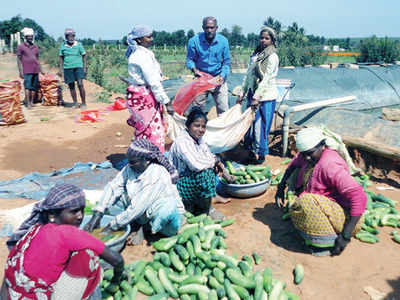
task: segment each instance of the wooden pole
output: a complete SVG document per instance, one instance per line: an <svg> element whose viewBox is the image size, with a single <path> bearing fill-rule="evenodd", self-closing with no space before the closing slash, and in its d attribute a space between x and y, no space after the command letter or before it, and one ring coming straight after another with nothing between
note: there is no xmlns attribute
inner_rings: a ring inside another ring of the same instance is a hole
<svg viewBox="0 0 400 300"><path fill-rule="evenodd" d="M346 146L363 150L395 161L400 161L400 148L391 146L388 146L384 144L368 141L366 139L362 138L346 136L342 136L342 139Z"/></svg>

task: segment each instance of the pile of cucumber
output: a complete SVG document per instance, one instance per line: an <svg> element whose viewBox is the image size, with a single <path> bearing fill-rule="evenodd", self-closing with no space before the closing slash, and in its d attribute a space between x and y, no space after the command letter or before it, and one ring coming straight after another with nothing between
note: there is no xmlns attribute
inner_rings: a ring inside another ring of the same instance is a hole
<svg viewBox="0 0 400 300"><path fill-rule="evenodd" d="M363 175L355 178L363 187L367 195L367 200L366 211L364 214L364 223L361 230L356 234L356 238L363 242L373 244L379 242L378 234L379 234L378 226L383 226L400 227L400 213L395 209L396 201L381 194L375 194L367 189L371 184L368 175ZM400 236L395 230L392 234L392 238L395 242L400 243Z"/></svg>
<svg viewBox="0 0 400 300"><path fill-rule="evenodd" d="M173 237L161 239L152 244L156 251L152 261L139 260L126 267L131 279L121 282L119 286L109 282L112 277L112 270L107 270L102 283L102 289L103 299L117 299L131 300L135 298L138 291L151 297L147 299L166 299L170 298L186 300L211 300L224 299L228 300L252 299L259 300L268 299L272 300L283 299L296 300L300 298L285 289L286 284L273 278L271 269L267 268L262 271L254 272L253 266L260 263L260 256L254 252L252 257L246 255L241 259L230 256L226 253L227 245L225 241L226 234L223 228L234 223L233 219L217 222L213 221L210 217L204 214L195 217L186 212L187 224L183 226L179 234ZM300 283L304 275L304 269L300 266L296 266L294 273L295 283Z"/></svg>
<svg viewBox="0 0 400 300"><path fill-rule="evenodd" d="M270 170L270 166L252 166L254 165L243 166L237 169L235 169L230 161L226 161L227 168L230 175L234 175L236 179L234 184L251 184L266 180L271 178L272 174ZM229 183L223 178L221 180L225 183Z"/></svg>

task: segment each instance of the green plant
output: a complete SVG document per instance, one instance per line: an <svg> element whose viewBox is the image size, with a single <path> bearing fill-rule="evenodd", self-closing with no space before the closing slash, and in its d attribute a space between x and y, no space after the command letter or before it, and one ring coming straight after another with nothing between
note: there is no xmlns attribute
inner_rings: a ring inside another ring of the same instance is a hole
<svg viewBox="0 0 400 300"><path fill-rule="evenodd" d="M106 103L112 103L112 101L110 99L112 96L111 92L110 92L106 90L102 90L101 92L96 95L96 100L97 102Z"/></svg>

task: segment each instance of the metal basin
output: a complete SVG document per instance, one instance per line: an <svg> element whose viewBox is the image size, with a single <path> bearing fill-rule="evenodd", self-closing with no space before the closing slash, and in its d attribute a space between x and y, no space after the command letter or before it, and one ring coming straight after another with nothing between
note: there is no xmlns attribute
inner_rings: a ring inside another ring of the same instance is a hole
<svg viewBox="0 0 400 300"><path fill-rule="evenodd" d="M238 198L248 198L257 196L265 192L269 186L270 184L270 179L266 179L264 180L256 183L248 184L228 184L221 181L219 182L221 191L233 197Z"/></svg>
<svg viewBox="0 0 400 300"><path fill-rule="evenodd" d="M109 242L105 242L105 245L115 251L121 251L123 247L127 238L130 233L131 229L130 225L129 224L123 229L125 232L125 234L119 238L111 241ZM100 223L100 227L104 227L105 226L113 220L114 216L106 215L104 215ZM89 222L90 218L91 219L92 215L85 215L82 221L80 228L83 229L84 225Z"/></svg>

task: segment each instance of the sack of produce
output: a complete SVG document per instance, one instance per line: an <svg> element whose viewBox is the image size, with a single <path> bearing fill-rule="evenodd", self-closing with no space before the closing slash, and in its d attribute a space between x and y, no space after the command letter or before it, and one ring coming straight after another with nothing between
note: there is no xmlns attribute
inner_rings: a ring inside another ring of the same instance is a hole
<svg viewBox="0 0 400 300"><path fill-rule="evenodd" d="M8 125L19 124L25 122L24 116L22 112L20 97L21 84L18 80L12 81L4 80L0 80L0 125Z"/></svg>
<svg viewBox="0 0 400 300"><path fill-rule="evenodd" d="M43 105L48 106L54 106L58 105L59 101L59 83L58 78L56 74L48 73L44 74L46 75L39 75L40 88L40 92L43 98Z"/></svg>

